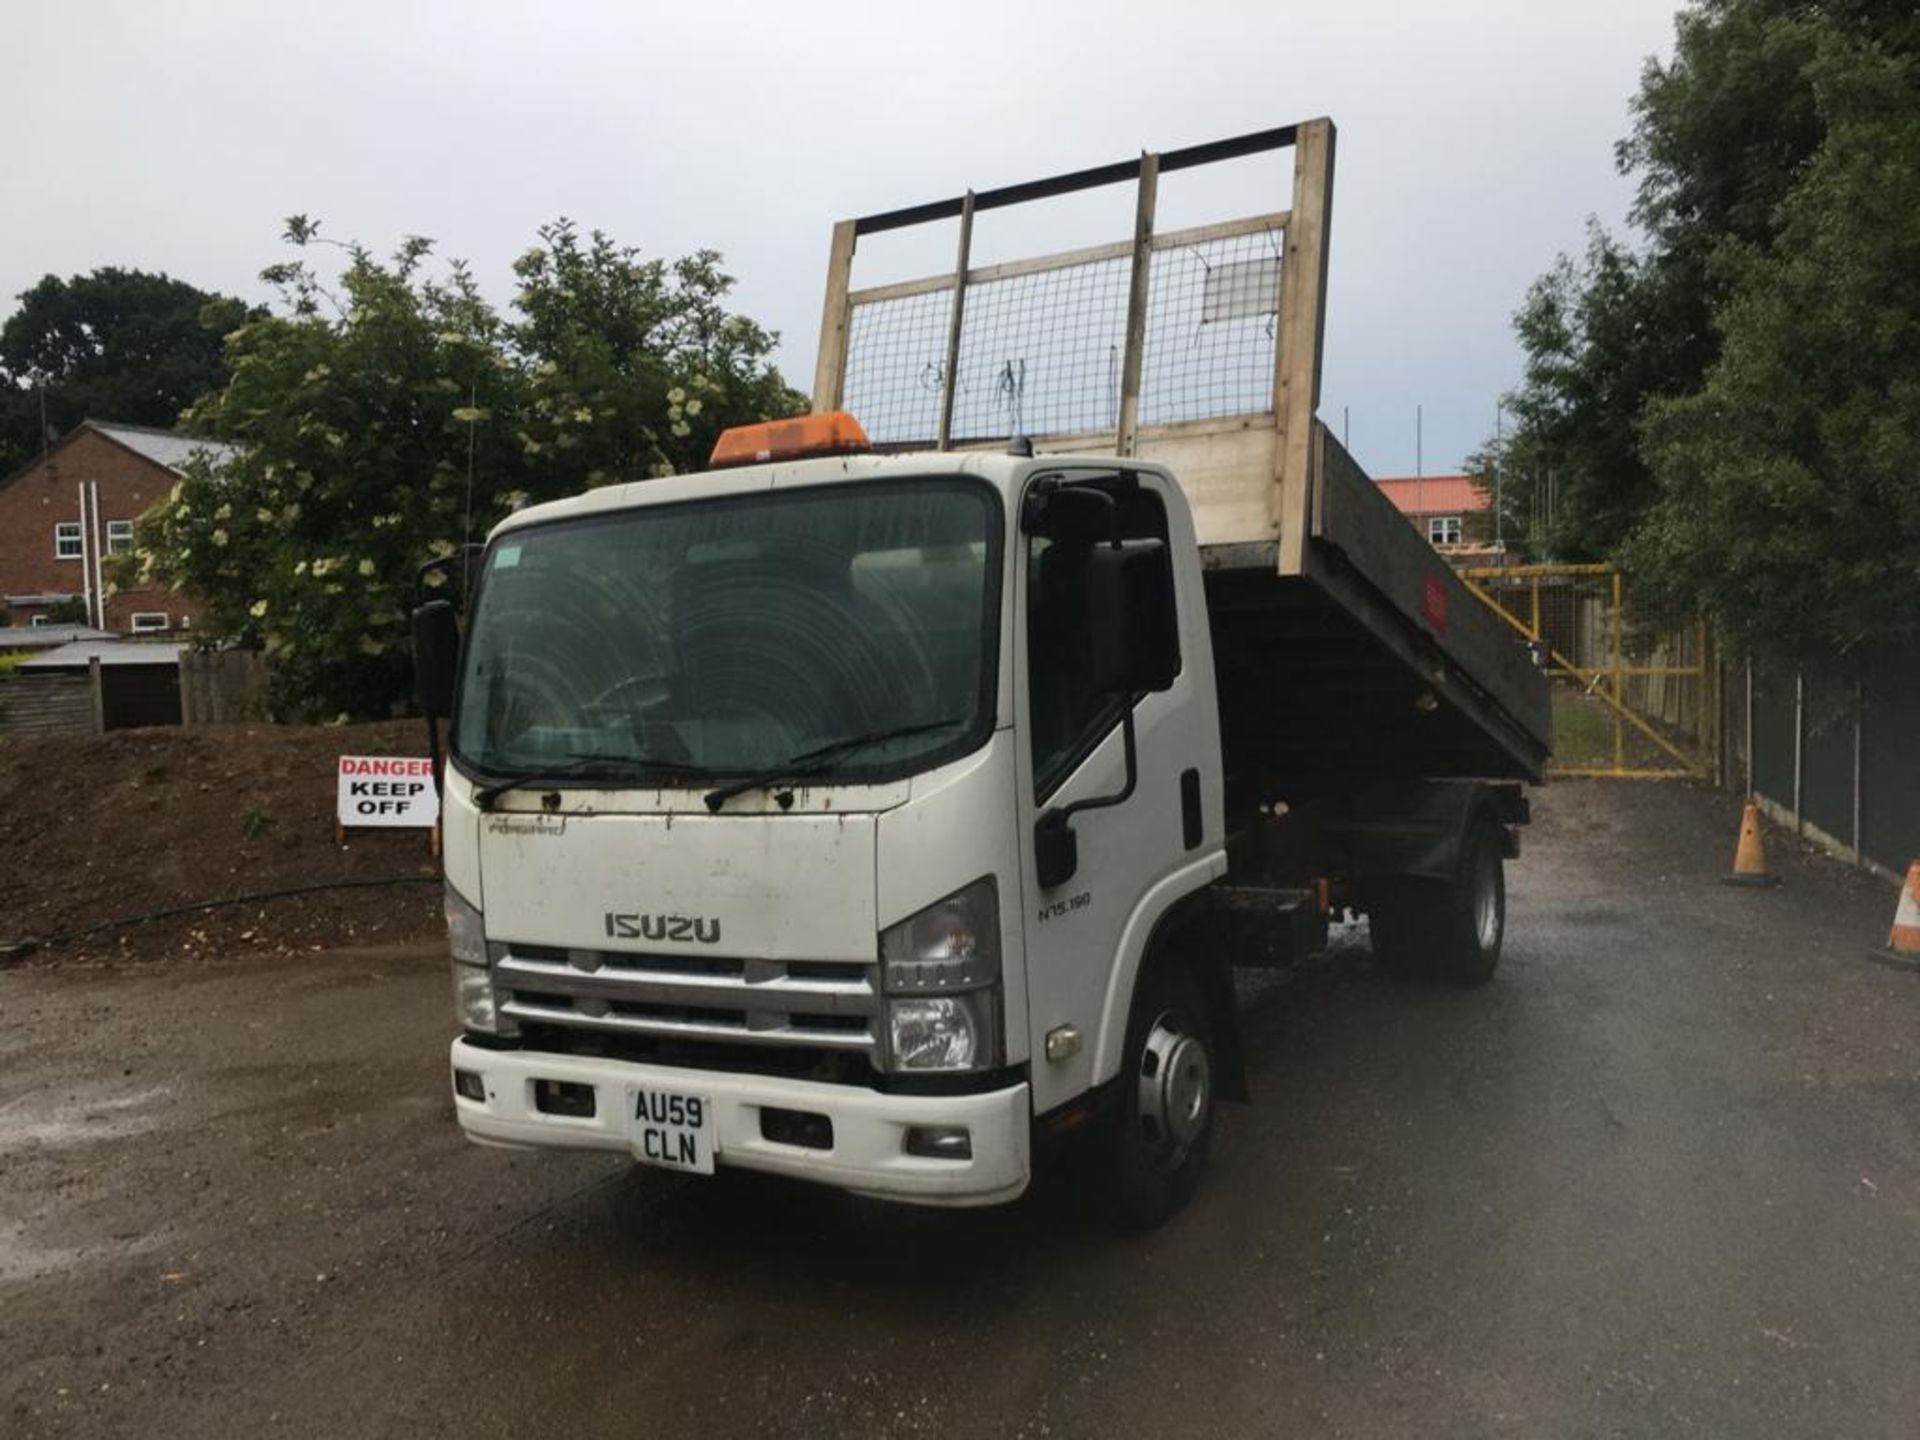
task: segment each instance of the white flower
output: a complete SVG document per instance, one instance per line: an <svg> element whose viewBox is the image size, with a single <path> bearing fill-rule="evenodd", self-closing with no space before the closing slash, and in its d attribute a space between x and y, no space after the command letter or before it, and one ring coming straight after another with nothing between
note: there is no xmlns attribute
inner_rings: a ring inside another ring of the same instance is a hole
<svg viewBox="0 0 1920 1440"><path fill-rule="evenodd" d="M669 390L667 397L671 404L678 405L684 402L687 397L686 392L683 388L676 386Z"/></svg>
<svg viewBox="0 0 1920 1440"><path fill-rule="evenodd" d="M268 610L268 603L264 598L256 601L249 607L249 614L256 619L264 618Z"/></svg>
<svg viewBox="0 0 1920 1440"><path fill-rule="evenodd" d="M703 407L703 403L699 398L688 399L685 405L685 413L689 416L699 416Z"/></svg>
<svg viewBox="0 0 1920 1440"><path fill-rule="evenodd" d="M228 542L228 533L223 529L215 529L209 537L211 542L216 548L225 547Z"/></svg>
<svg viewBox="0 0 1920 1440"><path fill-rule="evenodd" d="M376 572L376 567L372 559L362 559L357 566L359 575L363 577L372 577Z"/></svg>

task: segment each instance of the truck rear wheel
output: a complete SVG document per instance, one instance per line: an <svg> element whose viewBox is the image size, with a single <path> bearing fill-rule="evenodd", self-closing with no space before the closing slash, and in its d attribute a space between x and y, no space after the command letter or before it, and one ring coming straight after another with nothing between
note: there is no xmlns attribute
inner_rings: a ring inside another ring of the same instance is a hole
<svg viewBox="0 0 1920 1440"><path fill-rule="evenodd" d="M1129 1022L1127 1047L1105 1138L1107 1195L1117 1220L1129 1228L1145 1230L1161 1224L1184 1207L1199 1183L1212 1133L1216 1069L1214 1039L1205 998L1191 973L1183 967L1163 964L1150 973L1136 996Z"/></svg>
<svg viewBox="0 0 1920 1440"><path fill-rule="evenodd" d="M1471 826L1460 848L1455 875L1449 880L1403 878L1381 883L1368 910L1373 950L1382 967L1398 977L1469 987L1486 983L1497 969L1504 936L1504 848L1498 826L1484 819Z"/></svg>

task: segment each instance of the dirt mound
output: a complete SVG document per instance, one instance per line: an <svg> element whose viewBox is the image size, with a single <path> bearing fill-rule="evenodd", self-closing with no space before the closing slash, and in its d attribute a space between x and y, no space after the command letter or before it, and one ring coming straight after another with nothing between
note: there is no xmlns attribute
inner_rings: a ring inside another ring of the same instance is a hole
<svg viewBox="0 0 1920 1440"><path fill-rule="evenodd" d="M26 737L0 741L0 946L219 898L335 882L404 879L412 883L332 890L213 910L46 944L23 963L289 951L432 939L440 929L438 869L421 830L350 831L344 845L334 841L335 762L342 753L420 755L426 746L420 721L337 727L251 726L132 730L85 737Z"/></svg>

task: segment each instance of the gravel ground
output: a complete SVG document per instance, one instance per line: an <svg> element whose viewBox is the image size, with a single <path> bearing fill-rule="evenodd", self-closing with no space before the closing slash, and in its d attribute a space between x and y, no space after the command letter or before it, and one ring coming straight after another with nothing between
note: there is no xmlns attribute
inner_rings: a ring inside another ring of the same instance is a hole
<svg viewBox="0 0 1920 1440"><path fill-rule="evenodd" d="M1738 813L1723 797L1681 786L1566 783L1541 792L1526 857L1512 869L1508 958L1491 987L1464 995L1392 984L1368 962L1362 928L1307 971L1244 991L1256 1103L1224 1110L1206 1186L1190 1211L1155 1236L1121 1242L1095 1223L1068 1173L1011 1208L971 1215L911 1211L746 1177L699 1181L596 1158L502 1155L460 1141L444 1090L450 1003L440 955L417 947L0 973L0 1435L737 1435L1920 1436L1920 977L1866 963L1892 915L1892 889L1774 843L1785 885L1767 893L1721 887Z"/></svg>

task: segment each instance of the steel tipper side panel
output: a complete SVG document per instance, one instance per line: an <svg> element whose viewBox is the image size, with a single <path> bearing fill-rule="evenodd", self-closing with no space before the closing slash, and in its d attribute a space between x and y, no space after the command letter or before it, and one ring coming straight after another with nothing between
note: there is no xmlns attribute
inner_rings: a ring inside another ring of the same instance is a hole
<svg viewBox="0 0 1920 1440"><path fill-rule="evenodd" d="M1552 743L1549 680L1511 629L1472 594L1447 563L1406 520L1323 425L1316 423L1315 480L1310 544L1306 548L1305 574L1340 599L1382 644L1423 673L1438 704L1455 709L1507 757L1508 765L1483 774L1539 781ZM1387 616L1355 582L1357 578L1395 612Z"/></svg>

